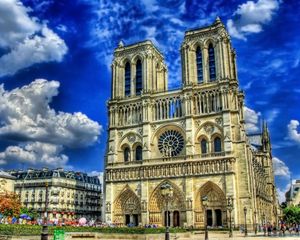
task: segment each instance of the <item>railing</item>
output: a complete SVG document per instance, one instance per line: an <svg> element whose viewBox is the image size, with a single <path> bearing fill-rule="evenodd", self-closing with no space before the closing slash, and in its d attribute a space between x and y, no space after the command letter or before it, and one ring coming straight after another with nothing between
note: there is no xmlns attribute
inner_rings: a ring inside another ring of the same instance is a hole
<svg viewBox="0 0 300 240"><path fill-rule="evenodd" d="M153 158L141 160L125 162L117 162L109 164L107 165L110 166L117 166L124 165L122 166L133 165L141 165L154 163L171 162L181 161L192 160L211 159L209 158L213 159L226 156L231 157L232 157L231 152L216 152L214 153L199 154L189 155L181 155L173 157L163 157Z"/></svg>

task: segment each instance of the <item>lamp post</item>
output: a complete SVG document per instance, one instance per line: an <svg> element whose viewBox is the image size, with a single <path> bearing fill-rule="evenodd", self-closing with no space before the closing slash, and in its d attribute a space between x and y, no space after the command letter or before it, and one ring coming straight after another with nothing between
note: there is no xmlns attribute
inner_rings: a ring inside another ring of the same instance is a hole
<svg viewBox="0 0 300 240"><path fill-rule="evenodd" d="M244 213L245 227L245 232L244 230L245 235L244 235L246 238L247 234L247 220L246 222L247 209L245 205L244 209Z"/></svg>
<svg viewBox="0 0 300 240"><path fill-rule="evenodd" d="M230 239L233 235L232 230L232 226L231 213L233 209L233 201L232 197L228 197L227 202L227 208L229 212L229 237Z"/></svg>
<svg viewBox="0 0 300 240"><path fill-rule="evenodd" d="M173 189L171 185L167 182L166 182L161 185L161 193L165 200L166 204L166 215L165 213L166 219L166 225L165 240L170 240L169 227L169 211L168 209L169 199L170 201L173 195Z"/></svg>
<svg viewBox="0 0 300 240"><path fill-rule="evenodd" d="M257 235L257 229L256 216L257 212L255 210L254 212L254 227L255 235Z"/></svg>
<svg viewBox="0 0 300 240"><path fill-rule="evenodd" d="M48 218L48 211L47 213L48 207L48 182L46 182L45 185L45 204L44 215L43 228L42 226L41 240L48 240L48 224L47 226Z"/></svg>
<svg viewBox="0 0 300 240"><path fill-rule="evenodd" d="M205 196L202 198L202 202L204 209L204 216L205 232L205 240L208 240L208 236L207 221L207 210L208 202L208 198L209 197Z"/></svg>

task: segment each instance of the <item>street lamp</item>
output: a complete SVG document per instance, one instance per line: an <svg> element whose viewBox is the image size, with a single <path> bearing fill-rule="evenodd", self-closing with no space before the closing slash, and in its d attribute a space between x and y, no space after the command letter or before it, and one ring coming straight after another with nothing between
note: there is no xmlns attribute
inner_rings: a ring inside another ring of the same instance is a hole
<svg viewBox="0 0 300 240"><path fill-rule="evenodd" d="M245 205L244 209L244 213L245 227L245 235L244 235L246 238L247 234L247 222L246 221L247 209Z"/></svg>
<svg viewBox="0 0 300 240"><path fill-rule="evenodd" d="M165 183L161 185L161 193L165 200L166 204L166 225L165 240L170 240L169 227L169 219L168 204L171 199L173 195L173 189L171 185L167 182L165 182Z"/></svg>
<svg viewBox="0 0 300 240"><path fill-rule="evenodd" d="M209 197L205 196L202 198L202 202L204 209L204 216L205 232L205 240L208 240L208 236L207 221L207 210L208 202L208 198Z"/></svg>
<svg viewBox="0 0 300 240"><path fill-rule="evenodd" d="M47 213L48 207L48 182L46 182L45 185L46 190L45 197L45 204L44 215L43 228L42 226L41 240L48 240L48 226L47 221L48 223L48 211Z"/></svg>
<svg viewBox="0 0 300 240"><path fill-rule="evenodd" d="M257 229L256 216L257 212L255 210L254 212L254 226L255 236L257 233Z"/></svg>
<svg viewBox="0 0 300 240"><path fill-rule="evenodd" d="M232 230L232 226L231 213L233 209L233 201L232 197L228 197L227 202L227 208L229 212L229 237L231 238L233 235Z"/></svg>

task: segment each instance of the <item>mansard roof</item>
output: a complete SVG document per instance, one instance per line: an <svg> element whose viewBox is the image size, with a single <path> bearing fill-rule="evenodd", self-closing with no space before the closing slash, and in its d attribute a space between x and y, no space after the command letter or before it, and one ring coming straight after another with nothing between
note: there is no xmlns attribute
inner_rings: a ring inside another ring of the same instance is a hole
<svg viewBox="0 0 300 240"><path fill-rule="evenodd" d="M16 177L17 180L32 180L57 178L72 179L73 179L78 182L100 185L100 181L97 176L88 176L87 173L71 171L66 171L61 168L50 170L46 168L41 169L43 170L33 169L29 169L26 171L19 170L17 171L13 170L8 172L10 174L15 177Z"/></svg>

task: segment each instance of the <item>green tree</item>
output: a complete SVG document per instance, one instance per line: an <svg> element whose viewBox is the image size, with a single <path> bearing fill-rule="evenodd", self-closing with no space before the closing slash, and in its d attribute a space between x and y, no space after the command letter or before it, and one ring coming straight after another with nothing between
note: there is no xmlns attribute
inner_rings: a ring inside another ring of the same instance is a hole
<svg viewBox="0 0 300 240"><path fill-rule="evenodd" d="M300 223L300 207L298 206L289 206L287 207L283 210L284 216L285 221L288 223Z"/></svg>

